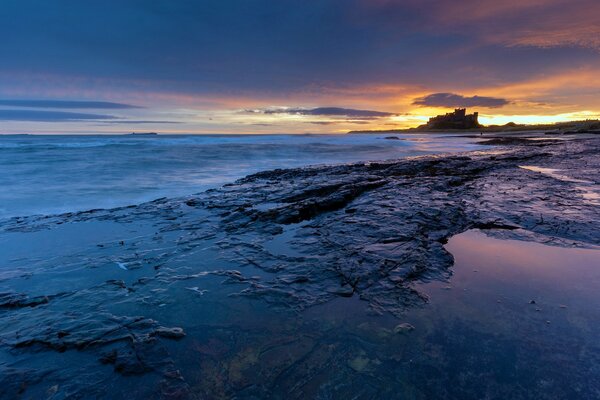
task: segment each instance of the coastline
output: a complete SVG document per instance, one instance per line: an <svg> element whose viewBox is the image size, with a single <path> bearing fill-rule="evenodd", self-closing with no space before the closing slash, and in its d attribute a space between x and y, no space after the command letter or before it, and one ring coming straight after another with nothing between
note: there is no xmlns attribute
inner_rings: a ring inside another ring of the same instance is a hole
<svg viewBox="0 0 600 400"><path fill-rule="evenodd" d="M4 173L0 178L0 185L5 189L0 194L0 220L6 217L81 211L99 208L110 208L141 203L162 197L179 197L218 187L252 173L278 168L294 168L312 165L328 165L369 160L398 159L406 156L474 150L482 148L469 138L464 139L418 135L393 143L381 139L379 135L312 135L188 136L159 136L141 137L126 135L122 136L71 136L7 138L0 139ZM22 162L26 156L34 160L53 159L53 163L36 168L34 164Z"/></svg>
<svg viewBox="0 0 600 400"><path fill-rule="evenodd" d="M409 310L427 304L428 298L417 285L450 278L454 258L444 247L451 237L478 228L489 236L537 242L563 247L596 249L600 244L597 228L600 217L597 196L600 138L567 140L529 140L488 150L441 156L424 156L394 161L349 164L266 171L254 174L218 189L179 198L164 198L133 206L47 216L11 218L0 226L0 244L7 250L1 261L10 268L4 270L0 337L2 355L21 365L34 365L37 356L56 360L64 352L114 369L120 380L132 375L139 376L164 393L190 393L189 376L179 370L178 350L191 334L175 299L189 307L204 298L202 282L210 281L210 291L222 294L218 301L248 301L295 315L345 298L362 303L370 314L400 318ZM63 381L72 379L75 390L84 390L91 383L73 367L58 370L47 370L8 369L3 375L14 391L24 384L34 387L50 374ZM229 383L237 391L247 384L230 370ZM363 368L361 359L352 364L354 372ZM567 171L562 175L551 172L555 170Z"/></svg>

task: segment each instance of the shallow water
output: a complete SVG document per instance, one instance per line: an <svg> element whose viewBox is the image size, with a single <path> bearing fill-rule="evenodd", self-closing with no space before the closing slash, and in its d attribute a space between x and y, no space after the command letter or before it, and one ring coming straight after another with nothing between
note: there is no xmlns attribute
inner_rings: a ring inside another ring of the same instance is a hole
<svg viewBox="0 0 600 400"><path fill-rule="evenodd" d="M600 282L600 250L553 247L535 243L490 238L480 231L468 231L451 239L446 247L456 259L449 282L434 282L415 286L429 296L429 303L420 308L407 310L404 318L371 315L357 296L339 299L298 314L275 312L258 304L218 302L220 310L193 327L188 350L181 349L184 375L194 390L209 396L225 398L234 394L242 398L380 398L425 399L437 398L460 399L552 399L597 398L600 390L600 298L597 292Z"/></svg>
<svg viewBox="0 0 600 400"><path fill-rule="evenodd" d="M236 296L241 286L223 276L208 274L217 268L238 269L258 284L270 274L250 263L224 262L210 240L189 250L184 257L175 257L159 270L185 272L194 278L168 279L169 271L130 293L101 286L109 279L122 280L130 288L139 279L156 273L151 263L129 264L125 254L139 252L145 260L152 257L134 238L155 236L152 227L144 224L117 224L107 221L67 225L26 234L32 243L27 248L14 245L23 240L23 233L5 235L1 244L6 250L0 263L21 266L2 278L2 286L36 295L79 289L80 293L54 300L47 306L22 311L26 319L0 329L2 335L30 322L58 312L93 314L100 310L116 315L143 315L165 326L180 326L187 332L185 339L161 342L192 393L200 398L281 399L303 398L478 399L593 399L600 393L600 296L600 250L549 246L536 243L493 238L476 229L452 237L445 248L456 258L450 279L414 285L415 289L427 295L429 302L408 310L400 317L373 314L359 296L343 297L296 313L264 302ZM158 398L162 383L160 374L120 375L110 365L99 364L96 353L86 351L16 350L0 353L1 367L49 370L40 381L27 384L26 398L64 398L72 395L117 399ZM289 245L300 224L291 226L265 246L272 252L302 257L303 250ZM72 232L94 232L92 237L81 234L75 242L61 243L61 237L72 237ZM94 248L109 255L95 258L81 264ZM128 269L118 268L119 261L128 263ZM36 269L36 265L54 265L50 268ZM152 252L165 251L158 246Z"/></svg>
<svg viewBox="0 0 600 400"><path fill-rule="evenodd" d="M520 168L545 175L546 176L556 179L560 181L577 183L581 184L576 187L580 192L583 199L590 204L596 205L600 205L600 186L591 181L574 178L568 175L569 171L564 171L553 168L544 168L536 166L521 166Z"/></svg>
<svg viewBox="0 0 600 400"><path fill-rule="evenodd" d="M479 399L483 398L550 399L595 398L600 391L600 299L596 290L600 285L600 250L553 247L527 242L494 239L479 231L470 231L453 237L446 246L456 259L449 281L418 285L417 289L429 295L429 303L417 309L408 309L404 318L371 315L358 296L339 299L298 314L276 312L260 304L232 301L217 301L200 313L202 322L187 326L191 339L180 348L182 372L194 390L210 396L228 397L235 393L242 398L271 396L275 398L326 398ZM202 299L210 303L211 294ZM187 318L183 311L178 317Z"/></svg>
<svg viewBox="0 0 600 400"><path fill-rule="evenodd" d="M472 139L452 137L448 135L412 135L395 135L402 140L385 140L385 135L214 135L190 136L0 136L0 218L36 214L45 214L130 205L162 197L171 197L196 193L212 187L218 187L248 174L268 169L398 158L421 155L473 150L480 148Z"/></svg>

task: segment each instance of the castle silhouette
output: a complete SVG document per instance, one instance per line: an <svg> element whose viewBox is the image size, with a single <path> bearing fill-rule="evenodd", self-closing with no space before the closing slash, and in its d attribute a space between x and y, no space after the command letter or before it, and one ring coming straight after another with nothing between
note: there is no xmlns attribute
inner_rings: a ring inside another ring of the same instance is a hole
<svg viewBox="0 0 600 400"><path fill-rule="evenodd" d="M468 129L481 127L478 121L478 111L468 115L466 113L466 108L456 108L454 112L430 118L427 124L427 128L432 129Z"/></svg>

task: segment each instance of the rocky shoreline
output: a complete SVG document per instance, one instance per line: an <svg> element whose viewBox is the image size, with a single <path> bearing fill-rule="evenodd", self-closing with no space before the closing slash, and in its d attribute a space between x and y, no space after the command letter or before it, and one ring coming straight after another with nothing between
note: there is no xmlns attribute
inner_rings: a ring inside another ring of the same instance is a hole
<svg viewBox="0 0 600 400"><path fill-rule="evenodd" d="M595 248L600 245L599 227L600 139L492 141L489 151L378 162L270 171L254 174L222 188L183 198L163 199L128 207L57 215L13 218L0 223L2 246L28 241L39 247L39 253L16 249L0 260L5 268L0 276L0 351L2 355L1 398L41 392L45 380L71 383L70 393L89 394L98 378L91 375L74 375L78 369L35 365L40 354L77 352L123 376L158 376L157 397L184 398L192 394L170 351L185 334L185 322L167 323L159 318L170 305L167 289L176 287L180 296L202 296L202 289L194 285L198 279L213 279L232 298L253 299L274 308L298 313L343 297L359 298L373 315L401 316L407 308L426 304L427 298L414 284L448 278L454 258L443 247L450 237L473 228L484 229L488 234L562 246ZM128 274L126 279L106 279L117 268ZM543 172L561 170L562 175ZM78 245L68 243L74 236Z"/></svg>

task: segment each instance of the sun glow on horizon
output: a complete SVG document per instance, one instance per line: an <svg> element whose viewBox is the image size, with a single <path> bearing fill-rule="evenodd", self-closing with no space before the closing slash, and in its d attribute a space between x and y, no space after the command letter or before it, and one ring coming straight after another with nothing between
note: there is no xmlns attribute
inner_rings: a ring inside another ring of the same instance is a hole
<svg viewBox="0 0 600 400"><path fill-rule="evenodd" d="M550 115L500 115L480 114L479 122L485 125L503 125L512 122L519 124L529 125L540 124L551 124L570 121L591 120L600 119L600 112L589 111L565 113Z"/></svg>

